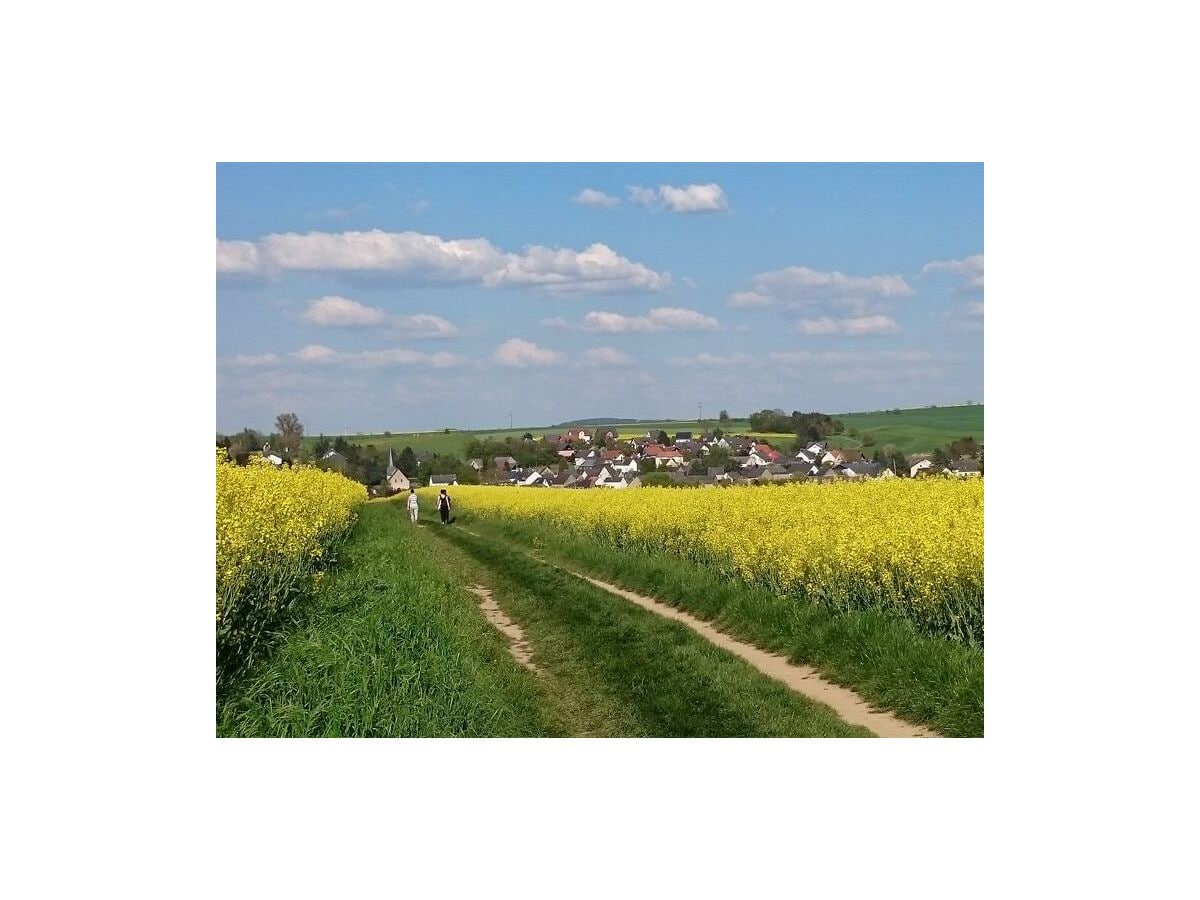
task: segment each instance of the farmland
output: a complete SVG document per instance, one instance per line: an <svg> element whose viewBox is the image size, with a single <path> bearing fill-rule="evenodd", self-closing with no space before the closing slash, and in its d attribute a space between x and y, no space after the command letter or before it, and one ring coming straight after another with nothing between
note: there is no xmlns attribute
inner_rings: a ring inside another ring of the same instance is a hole
<svg viewBox="0 0 1200 900"><path fill-rule="evenodd" d="M868 437L876 447L892 444L904 453L927 452L958 438L970 436L982 444L984 433L984 406L976 405L837 414L833 416L858 433L832 436L831 445L850 448L862 447ZM536 437L564 432L568 423L558 426L515 427L511 429L410 432L394 431L390 434L352 434L345 437L354 444L372 445L381 450L393 449L398 451L407 446L417 453L423 452L447 456L464 456L467 444L476 437L488 437L502 440L507 437L519 437L528 432ZM695 420L658 420L633 423L623 422L613 426L623 438L640 436L647 431L665 430L672 435L677 431L699 430L702 426ZM746 434L775 442L790 442L795 435L752 431L748 419L732 419L722 424L706 418L703 428L721 427L725 432ZM316 443L317 435L307 435L304 440L309 447Z"/></svg>
<svg viewBox="0 0 1200 900"><path fill-rule="evenodd" d="M217 734L224 736L855 736L919 734L974 736L983 734L982 482L904 482L705 490L556 491L495 487L453 487L455 520L448 528L435 522L432 493L423 490L420 524L410 523L399 500L361 501L349 488L332 529L316 529L300 559L337 561L301 570L289 603L275 605L269 635L246 665L218 685ZM236 523L228 501L219 507L218 539ZM305 476L303 466L293 474L260 468L258 478ZM276 497L291 483L271 484Z"/></svg>

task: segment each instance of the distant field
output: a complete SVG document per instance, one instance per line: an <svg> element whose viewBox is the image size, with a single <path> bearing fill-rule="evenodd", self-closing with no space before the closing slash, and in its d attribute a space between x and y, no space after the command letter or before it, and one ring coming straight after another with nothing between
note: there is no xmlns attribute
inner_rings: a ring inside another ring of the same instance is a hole
<svg viewBox="0 0 1200 900"><path fill-rule="evenodd" d="M944 407L836 415L848 428L853 428L860 432L857 439L842 435L832 440L835 445L851 448L861 445L861 438L871 434L877 448L891 443L904 453L927 452L963 437L970 436L980 443L984 442L984 405Z"/></svg>
<svg viewBox="0 0 1200 900"><path fill-rule="evenodd" d="M835 437L830 441L836 446L854 448L862 445L862 439L869 435L874 438L874 448L892 444L905 454L930 451L961 437L970 436L982 444L984 437L984 405L972 405L858 413L834 414L836 418L860 433L855 437L844 435ZM393 432L389 435L381 434L347 435L346 439L354 443L399 451L408 446L418 453L426 452L463 457L468 442L479 435L503 440L507 436L519 437L528 431L536 437L567 431L564 427L534 426L477 431ZM699 431L702 427L695 421L673 420L624 423L614 427L623 439L640 436L649 430L662 430L673 436L676 431ZM792 435L751 432L748 419L732 419L721 426L726 432L749 434L775 442L790 442ZM706 420L703 428L717 427L719 422ZM311 446L318 438L310 434L304 442ZM599 426L583 426L590 430Z"/></svg>

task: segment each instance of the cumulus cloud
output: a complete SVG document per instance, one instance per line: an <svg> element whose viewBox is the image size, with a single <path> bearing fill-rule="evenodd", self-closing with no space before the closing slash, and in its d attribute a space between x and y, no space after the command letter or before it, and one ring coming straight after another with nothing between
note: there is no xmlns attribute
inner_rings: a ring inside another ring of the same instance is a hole
<svg viewBox="0 0 1200 900"><path fill-rule="evenodd" d="M730 367L748 365L755 362L755 357L737 351L726 355L715 354L707 352L702 352L690 357L674 357L669 360L672 364L685 367L696 366L725 368Z"/></svg>
<svg viewBox="0 0 1200 900"><path fill-rule="evenodd" d="M943 274L950 276L955 284L955 290L960 293L982 293L984 289L984 254L978 254L958 260L937 260L925 264L921 271L921 276Z"/></svg>
<svg viewBox="0 0 1200 900"><path fill-rule="evenodd" d="M892 334L900 333L901 329L892 318L882 315L872 315L839 319L827 317L812 319L802 319L798 322L797 329L800 333L811 336L826 335L861 336Z"/></svg>
<svg viewBox="0 0 1200 900"><path fill-rule="evenodd" d="M600 208L614 208L620 204L620 200L617 198L595 189L589 188L585 188L572 198L575 203L581 205Z"/></svg>
<svg viewBox="0 0 1200 900"><path fill-rule="evenodd" d="M691 184L681 187L661 183L656 189L630 185L629 190L631 201L638 205L661 208L676 213L689 213L720 212L728 209L728 201L722 188L717 183Z"/></svg>
<svg viewBox="0 0 1200 900"><path fill-rule="evenodd" d="M641 333L668 331L711 331L719 327L718 321L697 311L683 308L661 307L650 310L645 316L630 316L604 311L591 311L584 318L582 327L585 331L609 333Z"/></svg>
<svg viewBox="0 0 1200 900"><path fill-rule="evenodd" d="M814 366L899 364L925 363L934 359L930 351L918 350L904 350L898 351L882 350L880 351L774 351L767 354L769 361L786 366Z"/></svg>
<svg viewBox="0 0 1200 900"><path fill-rule="evenodd" d="M295 352L293 356L302 362L311 363L325 363L332 362L338 355L335 351L328 347L323 345L307 345L300 350Z"/></svg>
<svg viewBox="0 0 1200 900"><path fill-rule="evenodd" d="M223 360L223 364L236 368L258 368L274 366L280 364L281 358L275 353L263 353L265 354L237 355Z"/></svg>
<svg viewBox="0 0 1200 900"><path fill-rule="evenodd" d="M320 326L369 326L381 324L386 318L386 313L382 310L370 307L341 296L326 296L310 301L308 308L302 316L305 321Z"/></svg>
<svg viewBox="0 0 1200 900"><path fill-rule="evenodd" d="M753 293L766 298L772 303L790 304L795 310L826 304L844 305L851 307L875 301L910 297L914 293L902 275L847 276L838 271L821 271L801 266L794 266L755 275L752 280ZM745 293L732 295L730 301L735 297L745 297Z"/></svg>
<svg viewBox="0 0 1200 900"><path fill-rule="evenodd" d="M596 366L614 366L631 365L633 361L628 355L614 348L608 347L599 347L587 350L584 354L584 359L589 363Z"/></svg>
<svg viewBox="0 0 1200 900"><path fill-rule="evenodd" d="M521 254L503 252L484 239L449 240L416 232L390 232L362 231L270 234L254 242L218 240L216 258L218 275L271 275L291 271L373 273L419 282L474 282L489 287L529 286L552 292L659 291L671 285L670 276L620 256L605 244L595 243L581 251L540 246L527 247Z"/></svg>
<svg viewBox="0 0 1200 900"><path fill-rule="evenodd" d="M311 302L301 318L309 323L322 327L372 327L383 326L402 333L408 337L454 337L460 332L456 326L443 318L428 313L402 316L390 315L383 310L365 305L348 298L337 296L326 296Z"/></svg>
<svg viewBox="0 0 1200 900"><path fill-rule="evenodd" d="M375 369L396 366L409 366L424 365L443 368L459 365L465 361L462 357L442 352L429 354L402 348L340 352L323 345L309 345L291 355L297 361L307 364L335 365L359 369Z"/></svg>
<svg viewBox="0 0 1200 900"><path fill-rule="evenodd" d="M540 347L532 342L517 338L512 338L498 346L492 358L502 366L513 368L527 368L553 365L565 361L565 353Z"/></svg>
<svg viewBox="0 0 1200 900"><path fill-rule="evenodd" d="M387 320L388 327L401 332L407 337L453 337L459 335L459 328L452 323L440 317L429 314L417 314L406 316L390 316Z"/></svg>
<svg viewBox="0 0 1200 900"><path fill-rule="evenodd" d="M727 300L727 305L732 308L743 308L764 307L772 305L774 301L771 296L753 291L747 291L745 292L734 292Z"/></svg>
<svg viewBox="0 0 1200 900"><path fill-rule="evenodd" d="M581 251L532 246L519 256L510 254L503 265L484 276L483 284L492 287L529 285L551 292L592 292L616 290L661 291L670 285L670 277L621 257L604 244L596 243Z"/></svg>
<svg viewBox="0 0 1200 900"><path fill-rule="evenodd" d="M830 335L860 336L898 333L902 329L887 312L894 301L911 297L914 291L902 275L849 276L839 271L823 271L801 266L792 266L753 275L750 289L729 294L726 305L736 309L772 308L786 316L800 318L796 329L802 334L813 336Z"/></svg>

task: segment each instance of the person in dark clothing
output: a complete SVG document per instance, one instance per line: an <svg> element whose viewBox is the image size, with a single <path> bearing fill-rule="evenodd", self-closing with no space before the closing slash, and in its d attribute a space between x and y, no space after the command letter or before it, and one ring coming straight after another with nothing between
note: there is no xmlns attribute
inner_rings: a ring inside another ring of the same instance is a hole
<svg viewBox="0 0 1200 900"><path fill-rule="evenodd" d="M448 524L451 510L452 501L444 487L440 492L438 498L438 509L442 525Z"/></svg>

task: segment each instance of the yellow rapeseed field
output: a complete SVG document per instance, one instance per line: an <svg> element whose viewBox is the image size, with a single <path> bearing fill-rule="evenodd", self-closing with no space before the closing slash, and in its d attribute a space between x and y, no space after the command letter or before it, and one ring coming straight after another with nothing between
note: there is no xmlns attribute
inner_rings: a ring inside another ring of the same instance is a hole
<svg viewBox="0 0 1200 900"><path fill-rule="evenodd" d="M216 612L218 627L218 653L242 659L261 638L260 632L295 601L320 570L328 553L348 532L353 523L355 510L366 498L365 487L338 474L304 466L276 469L265 460L253 460L245 467L234 465L219 448L216 460Z"/></svg>
<svg viewBox="0 0 1200 900"><path fill-rule="evenodd" d="M671 554L784 594L840 608L877 609L908 618L924 629L966 641L983 642L983 480L893 479L884 481L695 489L664 488L572 490L568 489L462 486L451 489L456 513L503 517L572 530L621 549Z"/></svg>

